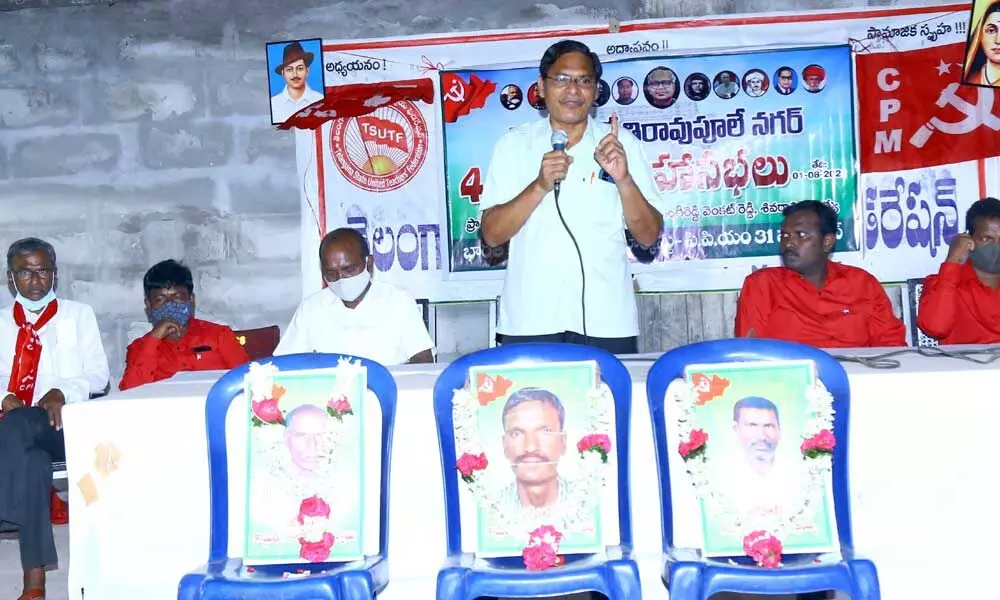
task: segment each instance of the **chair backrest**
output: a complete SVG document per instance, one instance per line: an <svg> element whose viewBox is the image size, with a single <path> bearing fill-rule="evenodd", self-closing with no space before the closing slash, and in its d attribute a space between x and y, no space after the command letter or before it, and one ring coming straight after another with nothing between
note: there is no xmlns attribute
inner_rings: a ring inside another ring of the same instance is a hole
<svg viewBox="0 0 1000 600"><path fill-rule="evenodd" d="M629 442L632 381L625 366L612 354L599 349L580 345L549 343L527 343L489 348L465 355L449 365L439 376L434 387L434 409L437 426L444 488L447 548L449 554L459 554L462 547L461 517L452 411L454 390L465 387L471 366L504 365L516 362L568 362L593 360L597 362L602 379L611 390L615 405L615 446L617 460L619 529L622 546L632 546L629 467Z"/></svg>
<svg viewBox="0 0 1000 600"><path fill-rule="evenodd" d="M280 328L276 324L272 326L254 329L235 331L238 342L243 346L251 361L258 360L271 357L280 340Z"/></svg>
<svg viewBox="0 0 1000 600"><path fill-rule="evenodd" d="M232 369L218 380L210 390L206 402L206 415L211 501L211 529L209 562L227 559L229 536L229 483L226 426L227 413L233 400L244 393L244 380L249 370L249 363ZM382 556L387 556L388 542L388 509L390 461L397 392L396 383L388 369L379 363L364 358L335 354L306 353L280 356L257 362L261 364L272 364L282 371L334 368L342 357L359 362L367 369L367 385L377 398L381 407L381 449L379 549Z"/></svg>
<svg viewBox="0 0 1000 600"><path fill-rule="evenodd" d="M667 352L654 363L647 376L647 394L653 430L660 489L662 540L664 551L673 547L673 522L669 455L677 448L678 440L667 440L664 400L669 384L676 379L684 377L685 368L692 364L711 364L789 360L811 360L815 364L818 376L833 398L835 446L833 456L833 492L839 540L842 548L853 548L850 518L850 504L848 470L848 433L850 398L849 382L843 366L824 351L805 345L783 341L741 338L700 342L680 347ZM688 485L685 472L681 472L679 485Z"/></svg>
<svg viewBox="0 0 1000 600"><path fill-rule="evenodd" d="M908 304L906 308L906 313L908 316L908 326L912 345L919 347L929 347L938 346L938 341L935 339L926 335L918 326L918 314L920 298L922 294L924 282L924 278L908 279L906 283L907 288Z"/></svg>

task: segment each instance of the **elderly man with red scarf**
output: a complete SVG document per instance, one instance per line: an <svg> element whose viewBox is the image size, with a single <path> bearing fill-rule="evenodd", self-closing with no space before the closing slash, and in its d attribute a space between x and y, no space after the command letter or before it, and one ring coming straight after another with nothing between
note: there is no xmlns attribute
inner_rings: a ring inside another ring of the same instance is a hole
<svg viewBox="0 0 1000 600"><path fill-rule="evenodd" d="M21 562L24 573L24 591L19 600L45 598L45 568L56 566L57 558L50 518L50 506L53 460L65 460L65 450L62 429L62 407L68 403L83 401L107 388L109 380L108 364L93 308L82 303L56 298L57 277L56 256L52 245L34 237L13 242L7 253L7 283L16 300L12 306L0 310L0 384L7 382L6 392L0 393L0 520L18 526Z"/></svg>

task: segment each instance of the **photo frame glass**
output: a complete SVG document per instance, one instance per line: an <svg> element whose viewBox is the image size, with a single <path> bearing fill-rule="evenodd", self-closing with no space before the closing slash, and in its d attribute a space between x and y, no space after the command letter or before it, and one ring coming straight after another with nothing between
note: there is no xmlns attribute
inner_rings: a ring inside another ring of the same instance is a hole
<svg viewBox="0 0 1000 600"><path fill-rule="evenodd" d="M248 426L245 542L244 564L291 564L353 561L363 557L366 504L364 402L367 380L367 370L359 365L342 365L332 369L280 372L268 365L247 377L246 391L249 407L246 422Z"/></svg>

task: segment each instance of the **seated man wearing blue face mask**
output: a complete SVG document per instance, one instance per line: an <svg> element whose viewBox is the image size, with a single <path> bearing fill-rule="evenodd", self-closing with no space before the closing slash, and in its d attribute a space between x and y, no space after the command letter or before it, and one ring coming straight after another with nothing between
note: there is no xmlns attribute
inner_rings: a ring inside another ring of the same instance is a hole
<svg viewBox="0 0 1000 600"><path fill-rule="evenodd" d="M413 297L402 289L389 283L372 280L374 262L365 239L356 229L342 228L328 233L320 243L319 255L322 275L329 286L304 300L294 315L274 354L279 355L313 352L350 354L374 360L384 365L433 362L433 345Z"/></svg>
<svg viewBox="0 0 1000 600"><path fill-rule="evenodd" d="M0 310L0 385L7 386L0 394L0 522L17 524L24 581L22 598L43 598L45 594L45 568L57 565L56 547L50 522L66 523L65 505L52 491L52 462L66 460L61 415L64 404L86 401L92 394L104 392L109 380L108 364L94 310L86 304L56 297L58 276L55 251L51 244L36 238L24 238L13 243L7 253L7 284L15 299L13 306Z"/></svg>
<svg viewBox="0 0 1000 600"><path fill-rule="evenodd" d="M188 268L175 260L166 260L155 265L146 272L143 281L146 311L153 326L152 331L131 343L127 349L126 368L119 387L124 390L171 377L180 371L229 370L250 360L230 327L193 318L195 303L192 274Z"/></svg>

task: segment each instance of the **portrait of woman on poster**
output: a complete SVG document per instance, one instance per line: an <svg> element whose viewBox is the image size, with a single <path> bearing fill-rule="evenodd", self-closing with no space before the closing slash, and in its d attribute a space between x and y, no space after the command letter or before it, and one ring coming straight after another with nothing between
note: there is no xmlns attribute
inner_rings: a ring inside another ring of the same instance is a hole
<svg viewBox="0 0 1000 600"><path fill-rule="evenodd" d="M968 84L993 87L1000 87L1000 0L993 0L984 11L982 17L973 23L967 51L963 81Z"/></svg>

